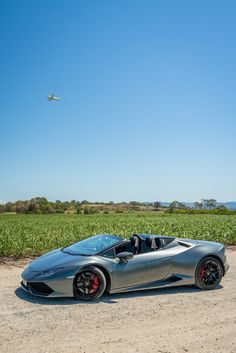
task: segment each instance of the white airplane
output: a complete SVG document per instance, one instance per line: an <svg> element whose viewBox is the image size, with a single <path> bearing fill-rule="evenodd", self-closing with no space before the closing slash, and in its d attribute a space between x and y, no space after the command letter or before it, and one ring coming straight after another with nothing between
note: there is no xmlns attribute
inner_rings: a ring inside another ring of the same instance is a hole
<svg viewBox="0 0 236 353"><path fill-rule="evenodd" d="M55 94L54 94L47 96L48 100L48 101L57 100L61 100L61 97L56 97Z"/></svg>

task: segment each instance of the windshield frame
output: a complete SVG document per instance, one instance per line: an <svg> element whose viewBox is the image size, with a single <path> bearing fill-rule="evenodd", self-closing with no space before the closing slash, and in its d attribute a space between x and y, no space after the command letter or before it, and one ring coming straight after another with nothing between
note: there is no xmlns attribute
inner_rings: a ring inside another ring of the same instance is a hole
<svg viewBox="0 0 236 353"><path fill-rule="evenodd" d="M61 249L61 251L67 254L74 256L95 256L100 255L107 251L107 250L111 249L124 242L126 240L119 236L107 234L99 234L91 237L80 240L79 242L73 243L68 246ZM68 249L74 245L78 244L83 241L85 241L91 239L95 237L104 237L116 238L118 240L112 244L109 244L107 247L93 253L82 253L70 251L70 249Z"/></svg>

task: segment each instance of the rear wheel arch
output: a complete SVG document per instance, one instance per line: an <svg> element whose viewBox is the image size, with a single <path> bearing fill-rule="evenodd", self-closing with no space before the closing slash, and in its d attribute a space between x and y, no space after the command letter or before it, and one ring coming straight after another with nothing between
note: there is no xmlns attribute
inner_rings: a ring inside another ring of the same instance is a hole
<svg viewBox="0 0 236 353"><path fill-rule="evenodd" d="M215 289L218 284L220 283L222 278L224 274L224 267L222 263L222 261L218 256L209 254L209 255L204 256L198 263L195 270L195 286L202 289ZM208 265L204 265L207 263L210 263L210 270L208 270ZM203 271L203 274L200 273ZM203 275L203 278L200 277ZM218 265L218 270L217 268Z"/></svg>
<svg viewBox="0 0 236 353"><path fill-rule="evenodd" d="M224 265L221 258L216 255L209 255L212 257L218 260L221 264L223 272L223 277L225 274L225 270Z"/></svg>
<svg viewBox="0 0 236 353"><path fill-rule="evenodd" d="M222 267L223 273L223 277L225 273L224 265L220 257L214 254L208 254L206 255L200 259L195 268L195 272L197 270L199 263L203 260L208 257L210 257L214 258L219 261Z"/></svg>

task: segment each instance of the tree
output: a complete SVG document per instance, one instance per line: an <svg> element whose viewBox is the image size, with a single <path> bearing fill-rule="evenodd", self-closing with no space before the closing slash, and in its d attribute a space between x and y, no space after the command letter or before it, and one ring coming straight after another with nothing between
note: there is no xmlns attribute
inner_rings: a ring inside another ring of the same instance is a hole
<svg viewBox="0 0 236 353"><path fill-rule="evenodd" d="M85 200L83 200L82 199L81 204L89 204L89 201Z"/></svg>
<svg viewBox="0 0 236 353"><path fill-rule="evenodd" d="M200 202L194 202L194 208L197 210L201 210L203 207L202 203Z"/></svg>
<svg viewBox="0 0 236 353"><path fill-rule="evenodd" d="M91 207L85 206L84 209L84 214L88 214L86 215L90 214L94 214L99 212L98 211L95 207Z"/></svg>
<svg viewBox="0 0 236 353"><path fill-rule="evenodd" d="M5 205L5 212L12 212L12 204L13 206L12 202L7 202Z"/></svg>
<svg viewBox="0 0 236 353"><path fill-rule="evenodd" d="M36 197L32 199L29 201L33 201L33 199L36 203L41 204L47 204L48 202L47 198L43 197Z"/></svg>
<svg viewBox="0 0 236 353"><path fill-rule="evenodd" d="M136 201L130 201L129 204L133 206L138 206L142 205L140 202Z"/></svg>
<svg viewBox="0 0 236 353"><path fill-rule="evenodd" d="M185 204L178 201L174 201L170 204L169 208L170 210L177 209L188 209L188 208Z"/></svg>
<svg viewBox="0 0 236 353"><path fill-rule="evenodd" d="M214 199L204 199L202 200L203 208L206 209L212 209L216 208L217 204L217 201Z"/></svg>
<svg viewBox="0 0 236 353"><path fill-rule="evenodd" d="M161 206L161 203L159 201L155 201L153 205L155 210L157 211Z"/></svg>
<svg viewBox="0 0 236 353"><path fill-rule="evenodd" d="M173 209L177 208L178 201L172 201L170 205L169 204L169 209L173 210Z"/></svg>
<svg viewBox="0 0 236 353"><path fill-rule="evenodd" d="M41 213L40 209L40 205L33 199L31 199L29 203L27 205L27 213Z"/></svg>
<svg viewBox="0 0 236 353"><path fill-rule="evenodd" d="M19 213L26 213L28 209L27 204L27 202L25 201L17 201L15 204L16 212Z"/></svg>
<svg viewBox="0 0 236 353"><path fill-rule="evenodd" d="M74 207L75 209L76 205L76 200L71 200L70 202L70 206Z"/></svg>
<svg viewBox="0 0 236 353"><path fill-rule="evenodd" d="M76 208L76 213L78 214L82 214L83 209L81 205Z"/></svg>
<svg viewBox="0 0 236 353"><path fill-rule="evenodd" d="M210 199L208 200L208 204L210 208L211 209L212 209L216 208L217 204L217 201L214 199Z"/></svg>

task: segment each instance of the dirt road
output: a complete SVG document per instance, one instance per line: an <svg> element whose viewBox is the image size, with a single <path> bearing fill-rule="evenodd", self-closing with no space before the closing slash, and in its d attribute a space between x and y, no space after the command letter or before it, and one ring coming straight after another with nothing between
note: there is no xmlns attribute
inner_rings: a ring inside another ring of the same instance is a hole
<svg viewBox="0 0 236 353"><path fill-rule="evenodd" d="M109 296L103 297L99 302L87 304L77 302L72 299L58 299L50 300L32 297L22 291L19 287L21 269L19 262L14 265L0 265L0 353L103 353L117 352L127 353L140 352L147 353L151 352L164 353L200 352L209 353L236 353L236 251L231 249L227 253L230 270L222 281L222 285L219 289L208 292L186 287Z"/></svg>

